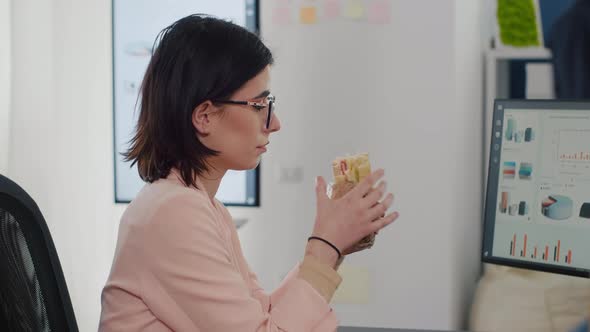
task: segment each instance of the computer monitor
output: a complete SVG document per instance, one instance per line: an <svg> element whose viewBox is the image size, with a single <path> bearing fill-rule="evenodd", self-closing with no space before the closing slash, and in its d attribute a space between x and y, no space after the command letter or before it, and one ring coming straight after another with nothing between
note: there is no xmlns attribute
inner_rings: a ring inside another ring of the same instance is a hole
<svg viewBox="0 0 590 332"><path fill-rule="evenodd" d="M128 203L133 199L144 184L138 174L136 166L130 168L130 163L124 161L121 153L127 150L139 113L136 106L140 85L151 56L154 40L160 31L182 17L198 13L209 14L223 19L227 19L256 33L259 29L259 0L112 0L113 72L113 110L114 144L115 203ZM215 197L226 205L249 206L259 206L259 185L260 167L247 171L229 171L224 177Z"/></svg>
<svg viewBox="0 0 590 332"><path fill-rule="evenodd" d="M520 100L495 100L488 177L486 192L482 256L484 262L542 271L590 278L590 101Z"/></svg>

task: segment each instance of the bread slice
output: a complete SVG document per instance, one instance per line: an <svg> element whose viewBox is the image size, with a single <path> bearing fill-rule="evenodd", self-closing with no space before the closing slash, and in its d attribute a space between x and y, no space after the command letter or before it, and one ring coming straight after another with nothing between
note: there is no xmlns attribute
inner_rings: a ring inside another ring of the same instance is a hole
<svg viewBox="0 0 590 332"><path fill-rule="evenodd" d="M356 155L337 158L332 162L332 167L334 179L334 183L346 182L358 183L371 173L371 169L368 152Z"/></svg>
<svg viewBox="0 0 590 332"><path fill-rule="evenodd" d="M344 196L350 191L359 183L371 173L371 167L368 153L362 153L360 154L337 158L332 161L333 181L331 188L330 199L338 199ZM364 248L372 246L375 238L375 233L362 238L356 246Z"/></svg>

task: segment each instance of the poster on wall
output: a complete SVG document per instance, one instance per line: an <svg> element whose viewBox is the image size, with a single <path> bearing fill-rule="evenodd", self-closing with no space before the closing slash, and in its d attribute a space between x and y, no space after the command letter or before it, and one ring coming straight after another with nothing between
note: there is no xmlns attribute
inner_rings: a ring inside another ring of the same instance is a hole
<svg viewBox="0 0 590 332"><path fill-rule="evenodd" d="M128 203L134 198L144 184L139 175L135 164L132 168L130 162L125 162L121 153L127 150L134 131L138 115L138 95L145 70L150 60L154 41L160 31L182 17L192 14L203 13L229 20L254 32L258 31L258 17L259 9L258 0L113 0L112 6L113 86L114 171L115 179L115 203ZM242 206L259 206L259 168L247 171L229 171L224 177L216 196L223 204Z"/></svg>

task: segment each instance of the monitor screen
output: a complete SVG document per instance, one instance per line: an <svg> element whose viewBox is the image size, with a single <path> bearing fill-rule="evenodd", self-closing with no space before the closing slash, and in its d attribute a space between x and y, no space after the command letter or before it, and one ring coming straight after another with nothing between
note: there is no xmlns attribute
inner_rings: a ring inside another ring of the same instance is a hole
<svg viewBox="0 0 590 332"><path fill-rule="evenodd" d="M485 209L482 260L486 262L554 273L590 277L590 102L576 101L496 100L494 108L488 179Z"/></svg>
<svg viewBox="0 0 590 332"><path fill-rule="evenodd" d="M113 114L114 136L115 200L118 203L130 202L145 183L140 179L136 166L131 167L129 162L124 162L121 153L128 149L139 113L137 108L139 88L151 56L152 48L157 34L175 21L190 14L203 13L230 20L254 32L258 32L258 0L113 0ZM247 171L230 171L225 175L215 198L227 205L252 206L259 206L259 180L260 168Z"/></svg>

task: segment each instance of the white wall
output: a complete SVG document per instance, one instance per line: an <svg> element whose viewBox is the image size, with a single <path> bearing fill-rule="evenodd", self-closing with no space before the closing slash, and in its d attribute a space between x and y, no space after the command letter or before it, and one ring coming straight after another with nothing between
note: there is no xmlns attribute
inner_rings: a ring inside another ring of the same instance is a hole
<svg viewBox="0 0 590 332"><path fill-rule="evenodd" d="M350 259L348 263L369 268L373 280L371 303L363 306L335 306L344 324L352 325L452 329L461 327L478 269L481 150L481 75L479 70L477 6L466 0L411 0L394 2L393 24L386 30L375 27L362 28L363 37L352 42L340 36L339 28L357 28L356 22L319 33L312 28L303 32L292 27L271 28L270 9L263 0L263 35L277 57L272 86L280 101L279 113L284 129L273 138L262 168L262 209L232 209L233 215L251 220L240 231L245 254L267 288L275 287L280 277L300 259L314 218L313 178L317 173L328 177L331 158L348 152L369 151L374 165L386 168L390 188L397 194L396 204L402 218L382 234L373 250ZM100 309L99 294L108 274L115 245L117 222L125 206L113 205L110 0L20 0L12 2L13 69L13 112L9 174L36 199L49 224L63 266L81 331L96 330ZM304 167L303 184L279 184L276 180L276 168L289 164ZM357 52L365 45L383 45L382 49Z"/></svg>
<svg viewBox="0 0 590 332"><path fill-rule="evenodd" d="M12 24L13 32L13 102L11 152L8 174L24 187L37 202L46 218L60 257L81 331L96 331L100 309L100 292L108 274L114 249L117 224L124 207L113 205L112 137L110 1L42 0L18 0L12 2L13 8Z"/></svg>
<svg viewBox="0 0 590 332"><path fill-rule="evenodd" d="M388 230L380 234L374 249L347 260L349 264L369 269L371 282L370 303L362 305L334 305L343 324L382 327L401 327L435 329L457 329L463 325L480 268L479 259L481 192L481 120L482 61L480 31L480 3L476 1L392 1L394 18L389 26L367 26L353 21L307 27L273 25L270 19L273 5L263 6L263 36L277 57L272 86L281 103L280 114L284 129L272 139L270 154L266 155L262 203L273 208L254 212L243 209L233 209L234 215L250 216L251 221L240 232L246 254L264 282L276 286L280 277L302 253L305 238L311 230L314 214L313 178L317 174L329 175L329 163L334 156L368 150L374 165L385 168L390 186L397 196L396 203L402 218ZM300 184L279 184L272 173L285 164L304 167L305 181ZM287 255L275 255L276 248L282 248Z"/></svg>
<svg viewBox="0 0 590 332"><path fill-rule="evenodd" d="M6 174L8 165L9 143L9 134L11 87L11 1L9 0L0 0L0 174Z"/></svg>
<svg viewBox="0 0 590 332"><path fill-rule="evenodd" d="M483 72L484 60L483 49L488 42L485 22L490 13L485 11L484 2L469 0L456 0L454 27L455 76L454 83L456 109L461 115L464 128L460 130L453 148L453 153L456 172L463 175L462 179L456 181L452 186L453 190L452 195L461 201L455 208L454 217L455 221L452 233L455 266L458 266L453 272L454 303L457 307L459 315L455 317L455 324L465 326L476 285L473 280L478 280L481 273L480 255L482 227L483 191L483 136ZM473 208L463 210L460 206L468 206Z"/></svg>
<svg viewBox="0 0 590 332"><path fill-rule="evenodd" d="M482 13L481 25L482 36L482 40L484 47L489 48L491 47L491 41L494 36L496 27L496 11L497 7L496 4L496 0L482 0L484 1L479 1Z"/></svg>

